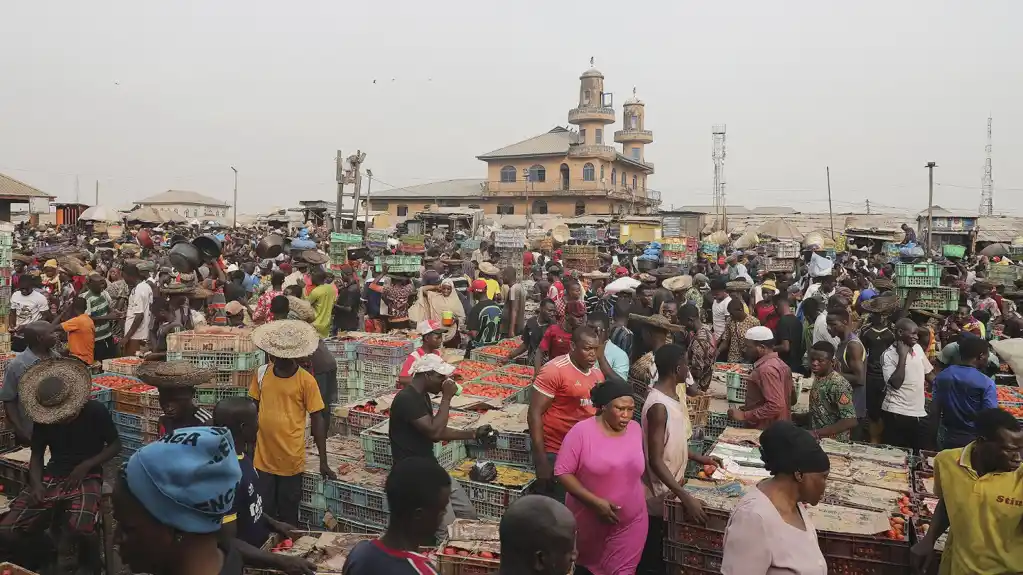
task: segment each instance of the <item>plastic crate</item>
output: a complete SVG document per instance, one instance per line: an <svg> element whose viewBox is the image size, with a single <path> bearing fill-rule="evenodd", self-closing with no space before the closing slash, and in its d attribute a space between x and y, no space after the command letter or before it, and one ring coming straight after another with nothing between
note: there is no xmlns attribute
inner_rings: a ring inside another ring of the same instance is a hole
<svg viewBox="0 0 1023 575"><path fill-rule="evenodd" d="M242 353L258 351L249 334L226 334L196 333L192 331L184 331L167 335L168 352L229 352Z"/></svg>
<svg viewBox="0 0 1023 575"><path fill-rule="evenodd" d="M363 243L363 239L362 235L358 234L332 232L330 236L330 241L333 245L334 243L347 244L357 244L361 245Z"/></svg>
<svg viewBox="0 0 1023 575"><path fill-rule="evenodd" d="M371 428L388 419L388 414L383 414L359 411L349 410L346 420L349 435L361 435L362 432Z"/></svg>
<svg viewBox="0 0 1023 575"><path fill-rule="evenodd" d="M764 269L769 272L790 272L794 270L796 258L765 257L764 260Z"/></svg>
<svg viewBox="0 0 1023 575"><path fill-rule="evenodd" d="M132 414L140 416L143 415L145 409L142 405L120 403L115 400L112 406L112 410L127 414Z"/></svg>
<svg viewBox="0 0 1023 575"><path fill-rule="evenodd" d="M953 244L947 244L943 246L942 251L943 255L948 258L964 258L966 251L966 246Z"/></svg>
<svg viewBox="0 0 1023 575"><path fill-rule="evenodd" d="M518 488L514 488L491 484L477 482L467 479L451 478L460 484L467 494L469 499L473 502L481 519L493 519L500 520L508 506L521 497L528 494L533 482ZM476 506L477 503L483 504L484 511L480 512L480 507Z"/></svg>
<svg viewBox="0 0 1023 575"><path fill-rule="evenodd" d="M326 499L343 503L350 503L389 514L389 507L386 495L384 491L340 481L324 481L323 494Z"/></svg>
<svg viewBox="0 0 1023 575"><path fill-rule="evenodd" d="M266 363L265 355L262 351L246 352L189 352L177 351L175 352L167 352L167 361L186 361L191 364L200 367L214 369L218 371L238 371L253 370Z"/></svg>
<svg viewBox="0 0 1023 575"><path fill-rule="evenodd" d="M393 464L389 435L379 433L380 423L378 425L368 429L360 434L366 466L390 469ZM446 469L450 469L455 462L465 458L465 447L462 441L449 441L447 442L434 442L433 447L433 454L437 461Z"/></svg>
<svg viewBox="0 0 1023 575"><path fill-rule="evenodd" d="M956 311L959 306L961 291L955 287L911 288L896 287L896 294L900 301L905 304L910 295L914 295L914 300L908 304L910 310L949 311Z"/></svg>
<svg viewBox="0 0 1023 575"><path fill-rule="evenodd" d="M918 287L927 288L940 286L942 267L937 264L924 262L926 263L900 263L895 265L895 279L897 287Z"/></svg>
<svg viewBox="0 0 1023 575"><path fill-rule="evenodd" d="M531 452L531 439L528 433L504 432L498 432L496 439L496 447L500 449Z"/></svg>
<svg viewBox="0 0 1023 575"><path fill-rule="evenodd" d="M324 340L325 347L336 357L339 353L355 352L358 348L359 339L350 337L340 337L336 338L329 338Z"/></svg>
<svg viewBox="0 0 1023 575"><path fill-rule="evenodd" d="M826 558L837 558L861 560L866 560L900 566L904 569L908 568L910 557L910 544L908 539L900 541L882 537L868 536L860 536L818 531L818 541L821 551Z"/></svg>
<svg viewBox="0 0 1023 575"><path fill-rule="evenodd" d="M707 520L706 525L697 525L684 522L681 504L677 499L665 499L665 518L667 525L665 532L665 540L703 551L719 552L723 551L723 540L729 517L729 513L723 511L706 508Z"/></svg>
<svg viewBox="0 0 1023 575"><path fill-rule="evenodd" d="M687 547L677 543L665 541L662 548L664 561L669 564L683 566L683 573L689 573L691 567L711 573L720 573L723 557L722 553L709 552L694 548Z"/></svg>
<svg viewBox="0 0 1023 575"><path fill-rule="evenodd" d="M389 347L370 347L372 346L361 347L358 352L358 360L380 365L395 366L400 366L414 349L412 345L410 344L406 346L387 348Z"/></svg>
<svg viewBox="0 0 1023 575"><path fill-rule="evenodd" d="M140 433L136 439L136 436L129 434L121 433L120 438L122 449L128 449L133 453L142 447L141 435Z"/></svg>
<svg viewBox="0 0 1023 575"><path fill-rule="evenodd" d="M111 411L110 414L115 424L115 425L134 429L141 430L141 417L135 414L125 413L117 411Z"/></svg>
<svg viewBox="0 0 1023 575"><path fill-rule="evenodd" d="M217 371L207 385L210 387L233 388L247 388L252 384L257 370L253 369L241 371Z"/></svg>
<svg viewBox="0 0 1023 575"><path fill-rule="evenodd" d="M377 509L373 509L357 505L353 503L334 500L327 500L327 510L336 517L361 523L373 528L382 529L386 528L390 514Z"/></svg>
<svg viewBox="0 0 1023 575"><path fill-rule="evenodd" d="M326 508L317 508L305 503L300 503L298 510L298 523L302 526L306 526L316 530L321 530L325 527L323 519L326 512Z"/></svg>
<svg viewBox="0 0 1023 575"><path fill-rule="evenodd" d="M366 361L357 363L358 371L364 375L369 374L397 378L401 370L401 364L381 363Z"/></svg>
<svg viewBox="0 0 1023 575"><path fill-rule="evenodd" d="M113 390L102 386L101 385L99 389L93 388L90 393L90 398L106 405L109 407L113 402Z"/></svg>
<svg viewBox="0 0 1023 575"><path fill-rule="evenodd" d="M142 407L159 407L159 395L155 388L150 390L134 392L125 390L114 390L114 400L116 404L127 405L136 405Z"/></svg>
<svg viewBox="0 0 1023 575"><path fill-rule="evenodd" d="M0 451L8 450L14 448L16 445L16 438L13 430L8 430L4 431L0 431Z"/></svg>
<svg viewBox="0 0 1023 575"><path fill-rule="evenodd" d="M203 406L214 406L222 399L229 397L248 397L248 388L237 387L233 388L226 387L222 388L214 388L196 387L196 404Z"/></svg>
<svg viewBox="0 0 1023 575"><path fill-rule="evenodd" d="M987 276L984 280L998 285L1013 285L1019 277L1019 266L996 264L988 267Z"/></svg>
<svg viewBox="0 0 1023 575"><path fill-rule="evenodd" d="M516 450L497 448L498 447L487 448L477 445L472 445L466 444L466 452L468 457L481 460L490 461L497 463L502 463L531 468L534 466L531 452Z"/></svg>
<svg viewBox="0 0 1023 575"><path fill-rule="evenodd" d="M731 372L726 375L727 400L734 403L745 402L748 383L750 376Z"/></svg>

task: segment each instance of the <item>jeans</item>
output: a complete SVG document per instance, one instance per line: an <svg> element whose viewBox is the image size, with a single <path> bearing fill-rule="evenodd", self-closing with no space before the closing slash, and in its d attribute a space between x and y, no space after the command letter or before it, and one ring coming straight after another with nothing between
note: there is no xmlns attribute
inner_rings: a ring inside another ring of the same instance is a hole
<svg viewBox="0 0 1023 575"><path fill-rule="evenodd" d="M278 520L291 525L298 525L298 510L302 494L302 475L288 476L279 476L263 472L258 472L257 487L263 498L263 511L268 515Z"/></svg>
<svg viewBox="0 0 1023 575"><path fill-rule="evenodd" d="M457 480L452 480L451 485L450 500L446 510L445 515L436 535L438 543L446 539L448 526L452 524L455 519L464 519L477 520L477 514L468 495Z"/></svg>

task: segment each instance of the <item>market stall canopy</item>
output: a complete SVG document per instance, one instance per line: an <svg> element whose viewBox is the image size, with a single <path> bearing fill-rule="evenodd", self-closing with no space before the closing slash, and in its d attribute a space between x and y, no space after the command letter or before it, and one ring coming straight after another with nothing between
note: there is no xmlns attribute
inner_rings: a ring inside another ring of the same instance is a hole
<svg viewBox="0 0 1023 575"><path fill-rule="evenodd" d="M1004 256L1009 255L1009 245L1004 243L995 243L986 247L980 251L980 255L989 257Z"/></svg>
<svg viewBox="0 0 1023 575"><path fill-rule="evenodd" d="M130 223L156 224L160 224L165 222L164 218L155 209L148 207L144 207L137 210L130 212L125 216L125 220Z"/></svg>
<svg viewBox="0 0 1023 575"><path fill-rule="evenodd" d="M763 224L756 230L757 236L769 236L781 240L790 240L801 241L803 238L803 234L791 224L787 221L783 219L774 219Z"/></svg>
<svg viewBox="0 0 1023 575"><path fill-rule="evenodd" d="M110 208L103 206L94 206L87 209L79 216L79 220L112 223L118 223L123 220L123 216L118 212Z"/></svg>
<svg viewBox="0 0 1023 575"><path fill-rule="evenodd" d="M161 213L160 216L164 218L164 223L187 223L187 219L179 215L172 213Z"/></svg>

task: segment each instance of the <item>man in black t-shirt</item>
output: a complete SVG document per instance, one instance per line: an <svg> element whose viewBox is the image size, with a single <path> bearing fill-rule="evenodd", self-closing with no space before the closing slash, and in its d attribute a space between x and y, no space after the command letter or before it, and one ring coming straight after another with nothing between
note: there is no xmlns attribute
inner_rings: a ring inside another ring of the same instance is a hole
<svg viewBox="0 0 1023 575"><path fill-rule="evenodd" d="M778 315L778 320L774 330L775 340L775 350L793 373L807 374L807 370L803 366L804 347L803 328L802 324L792 312L789 300L786 293L778 293L773 298L775 309L772 315Z"/></svg>
<svg viewBox="0 0 1023 575"><path fill-rule="evenodd" d="M55 509L63 509L64 516L60 522L64 528L57 543L58 551L57 563L60 573L74 573L76 562L75 546L81 543L96 544L93 535L99 518L102 486L102 465L117 455L121 446L115 426L108 410L103 404L88 398L92 380L87 367L75 358L42 360L27 370L19 382L20 399L27 415L34 423L31 440L31 458L29 464L29 484L10 505L10 512L0 520L0 538L12 543L17 538L33 535L51 525L51 516ZM50 461L44 465L44 455L49 449Z"/></svg>
<svg viewBox="0 0 1023 575"><path fill-rule="evenodd" d="M434 446L435 442L466 440L484 441L494 434L489 424L473 429L455 429L448 426L451 399L458 391L458 385L449 377L456 368L434 354L427 354L415 361L409 370L412 377L412 382L397 393L390 407L389 430L392 458L394 463L410 457L420 457L434 459ZM463 489L455 481L451 489L451 499L442 529L457 518L476 519L476 513ZM430 394L441 394L441 399L437 412L433 412Z"/></svg>
<svg viewBox="0 0 1023 575"><path fill-rule="evenodd" d="M293 540L295 528L277 520L264 513L262 498L257 489L258 473L254 467L251 458L245 455L254 449L258 427L258 411L254 402L247 398L231 397L219 401L214 410L212 425L229 429L234 440L238 461L242 476L236 491L233 509L222 519L221 542L233 544L243 558L245 565L256 568L279 570L289 574L299 573L312 575L315 571L315 565L299 557L270 553L260 549L273 531Z"/></svg>
<svg viewBox="0 0 1023 575"><path fill-rule="evenodd" d="M522 336L522 342L518 348L510 354L507 363L511 363L523 353L527 354L527 365L533 365L535 356L545 333L550 324L556 308L555 303L550 298L546 298L541 301L537 315L527 320Z"/></svg>

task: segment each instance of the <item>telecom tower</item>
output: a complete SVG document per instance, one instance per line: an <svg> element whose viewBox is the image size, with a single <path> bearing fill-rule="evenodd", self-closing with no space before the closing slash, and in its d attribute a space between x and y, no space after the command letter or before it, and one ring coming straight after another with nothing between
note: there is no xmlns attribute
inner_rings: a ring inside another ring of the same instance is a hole
<svg viewBox="0 0 1023 575"><path fill-rule="evenodd" d="M992 165L992 119L989 115L987 122L987 136L985 150L985 157L984 172L982 180L982 193L979 214L982 216L989 216L993 215L993 188Z"/></svg>
<svg viewBox="0 0 1023 575"><path fill-rule="evenodd" d="M713 145L712 158L714 165L714 199L715 221L720 224L722 230L727 231L727 216L725 192L726 182L724 169L726 154L726 144L725 139L726 125L713 125L712 130L712 137Z"/></svg>

